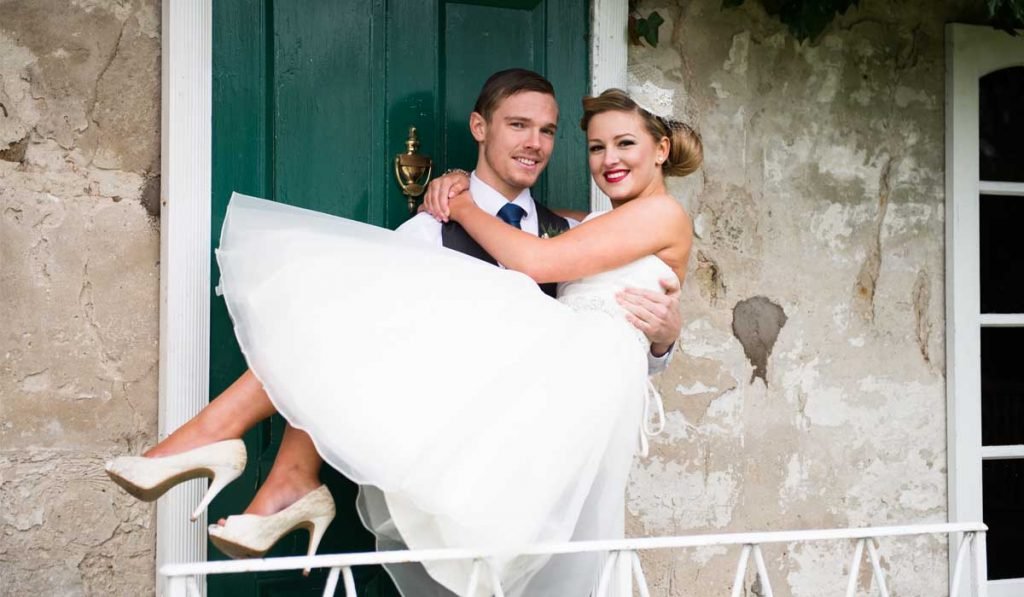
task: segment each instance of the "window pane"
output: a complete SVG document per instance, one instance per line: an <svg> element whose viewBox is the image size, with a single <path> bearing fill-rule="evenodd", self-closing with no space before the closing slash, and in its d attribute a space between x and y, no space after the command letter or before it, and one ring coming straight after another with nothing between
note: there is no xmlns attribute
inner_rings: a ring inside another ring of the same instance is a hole
<svg viewBox="0 0 1024 597"><path fill-rule="evenodd" d="M987 538L987 546L988 576L989 580L1024 577L1024 558L1020 557L1021 550L1018 544L1024 532L1024 460L997 460L983 462L983 495L984 521L989 527Z"/></svg>
<svg viewBox="0 0 1024 597"><path fill-rule="evenodd" d="M980 139L979 146L980 171L982 180L1024 182L1024 67L1013 67L990 73L980 79L979 92Z"/></svg>
<svg viewBox="0 0 1024 597"><path fill-rule="evenodd" d="M980 199L980 263L981 313L1024 313L1024 243L1021 243L1021 222L1024 222L1024 197L1011 197L982 195Z"/></svg>
<svg viewBox="0 0 1024 597"><path fill-rule="evenodd" d="M982 409L982 444L986 446L1024 444L1024 369L1021 362L1021 348L1024 344L1024 328L982 328L981 333Z"/></svg>

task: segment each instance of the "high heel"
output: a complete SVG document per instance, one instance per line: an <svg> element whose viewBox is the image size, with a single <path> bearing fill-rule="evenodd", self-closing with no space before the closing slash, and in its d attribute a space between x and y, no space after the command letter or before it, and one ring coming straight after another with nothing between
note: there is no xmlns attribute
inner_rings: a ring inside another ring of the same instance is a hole
<svg viewBox="0 0 1024 597"><path fill-rule="evenodd" d="M172 487L184 481L200 477L212 478L207 492L191 516L192 521L196 520L218 493L231 482L240 476L244 470L247 458L244 442L240 438L217 442L167 457L118 457L108 462L105 468L108 475L114 482L138 499L145 501L154 501Z"/></svg>
<svg viewBox="0 0 1024 597"><path fill-rule="evenodd" d="M328 526L335 516L335 505L330 492L325 485L321 485L282 511L266 516L248 514L229 516L224 525L210 524L209 529L210 541L223 553L233 558L245 558L262 557L276 542L295 529L304 528L310 533L307 556L313 556ZM305 568L303 574L308 576L310 569Z"/></svg>

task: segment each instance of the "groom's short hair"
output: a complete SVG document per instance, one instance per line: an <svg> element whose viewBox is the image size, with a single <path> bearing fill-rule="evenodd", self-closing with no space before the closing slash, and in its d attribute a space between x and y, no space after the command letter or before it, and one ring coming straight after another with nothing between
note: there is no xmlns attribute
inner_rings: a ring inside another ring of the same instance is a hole
<svg viewBox="0 0 1024 597"><path fill-rule="evenodd" d="M478 97L473 111L479 113L488 122L501 101L513 95L523 92L537 92L549 95L555 96L552 84L540 74L530 70L519 68L513 68L494 73L484 84Z"/></svg>

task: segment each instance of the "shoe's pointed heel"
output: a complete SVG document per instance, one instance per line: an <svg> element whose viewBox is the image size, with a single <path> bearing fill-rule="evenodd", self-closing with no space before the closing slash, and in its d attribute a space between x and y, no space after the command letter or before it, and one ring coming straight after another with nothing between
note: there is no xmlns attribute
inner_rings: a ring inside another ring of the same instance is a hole
<svg viewBox="0 0 1024 597"><path fill-rule="evenodd" d="M196 521L201 515L217 495L229 484L239 477L244 471L244 463L242 467L235 465L229 465L213 467L208 468L213 475L208 488L204 496L190 517L191 521Z"/></svg>
<svg viewBox="0 0 1024 597"><path fill-rule="evenodd" d="M310 536L307 551L307 557L311 557L315 555L319 545L328 527L333 520L335 514L333 514L318 517L309 521L309 530ZM307 567L303 569L303 576L309 576L311 568Z"/></svg>
<svg viewBox="0 0 1024 597"><path fill-rule="evenodd" d="M286 508L274 514L266 515L245 514L229 516L224 525L210 524L208 531L211 542L226 555L233 558L262 558L284 536L298 529L306 529L309 533L309 544L306 555L314 555L329 525L335 517L336 509L331 493L325 485L321 485ZM309 567L302 572L308 576Z"/></svg>
<svg viewBox="0 0 1024 597"><path fill-rule="evenodd" d="M143 501L154 501L173 487L185 481L202 477L212 478L210 486L197 509L192 513L191 518L195 520L223 488L241 475L245 468L247 460L245 444L241 439L231 439L213 443L170 456L154 457L122 456L106 462L105 471L111 479L131 495Z"/></svg>

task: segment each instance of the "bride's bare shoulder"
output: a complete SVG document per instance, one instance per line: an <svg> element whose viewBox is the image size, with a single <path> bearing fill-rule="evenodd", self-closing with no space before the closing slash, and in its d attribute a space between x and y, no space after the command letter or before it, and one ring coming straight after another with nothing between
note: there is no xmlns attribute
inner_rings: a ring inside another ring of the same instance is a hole
<svg viewBox="0 0 1024 597"><path fill-rule="evenodd" d="M644 214L647 219L677 228L682 228L688 231L692 231L692 222L688 213L678 200L668 194L659 194L633 200L628 204Z"/></svg>

